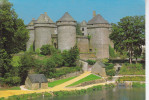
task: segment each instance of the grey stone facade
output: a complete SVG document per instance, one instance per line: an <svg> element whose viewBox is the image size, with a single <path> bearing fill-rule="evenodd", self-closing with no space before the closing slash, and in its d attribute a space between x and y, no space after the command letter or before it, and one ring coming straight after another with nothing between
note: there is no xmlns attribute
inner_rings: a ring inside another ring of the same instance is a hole
<svg viewBox="0 0 149 100"><path fill-rule="evenodd" d="M109 23L100 15L96 15L94 11L93 16L93 18L87 23L86 21L82 21L81 25L80 23L81 28L80 28L84 36L76 36L76 22L67 12L55 23L48 17L47 13L43 14L41 14L39 18L36 20L32 20L28 26L27 29L31 30L30 31L30 38L27 44L27 51L31 45L34 44L35 50L38 49L39 49L43 46L41 45L49 44L54 45L54 46L62 51L64 50L68 50L74 46L77 42L78 48L79 46L80 53L83 53L83 55L88 54L88 52L95 53L96 58L109 58L109 45L112 45L113 48L113 46L112 43L109 38L109 34L111 33L110 29L111 27ZM88 36L89 34L91 37L91 39L89 41Z"/></svg>

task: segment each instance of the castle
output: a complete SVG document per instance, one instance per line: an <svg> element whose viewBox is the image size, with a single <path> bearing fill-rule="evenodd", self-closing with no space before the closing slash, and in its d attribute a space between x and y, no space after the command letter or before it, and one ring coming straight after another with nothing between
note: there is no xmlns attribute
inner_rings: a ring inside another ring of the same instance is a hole
<svg viewBox="0 0 149 100"><path fill-rule="evenodd" d="M109 58L109 46L110 44L113 48L113 45L109 38L109 34L111 33L110 28L111 30L111 25L99 14L96 15L95 10L93 13L93 18L87 23L86 21L82 21L80 24L80 30L82 31L82 35L81 36L76 34L76 29L77 21L76 21L72 18L68 12L67 12L55 23L53 22L46 12L43 14L41 14L37 20L33 19L32 20L28 25L27 28L28 29L30 33L29 34L30 38L28 42L27 43L27 50L29 49L31 45L33 45L35 50L41 48L43 44L44 45L48 44L52 45L62 51L71 49L75 44L77 44L80 52L80 58L83 59L95 59L99 58L100 59L105 58Z"/></svg>

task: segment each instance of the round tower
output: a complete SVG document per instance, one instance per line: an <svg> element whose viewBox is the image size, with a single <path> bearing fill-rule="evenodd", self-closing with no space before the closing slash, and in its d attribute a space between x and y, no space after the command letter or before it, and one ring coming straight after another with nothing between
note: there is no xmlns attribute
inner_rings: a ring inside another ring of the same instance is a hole
<svg viewBox="0 0 149 100"><path fill-rule="evenodd" d="M46 12L45 14L41 14L40 16L35 23L35 50L38 49L39 49L43 46L41 45L51 44L52 40L51 38L51 34L54 34L55 32L56 25L55 24L50 18L47 14Z"/></svg>
<svg viewBox="0 0 149 100"><path fill-rule="evenodd" d="M99 14L97 15L90 20L87 25L87 31L90 36L91 36L90 43L92 48L90 48L90 51L96 52L97 59L98 58L109 58L109 47L110 41L109 37L110 31L110 27L111 27L109 23Z"/></svg>
<svg viewBox="0 0 149 100"><path fill-rule="evenodd" d="M69 50L70 49L74 46L75 46L76 42L76 21L70 16L68 12L66 12L63 17L58 20L57 23L58 38L58 49L62 50L61 51L65 50Z"/></svg>
<svg viewBox="0 0 149 100"><path fill-rule="evenodd" d="M29 40L28 40L26 49L29 50L30 46L34 44L34 24L36 20L33 18L31 22L28 24L27 28L29 31Z"/></svg>

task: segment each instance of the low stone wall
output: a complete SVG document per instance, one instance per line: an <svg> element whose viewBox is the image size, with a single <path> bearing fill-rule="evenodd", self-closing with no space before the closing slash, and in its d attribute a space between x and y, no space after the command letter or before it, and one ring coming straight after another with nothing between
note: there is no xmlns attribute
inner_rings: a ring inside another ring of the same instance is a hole
<svg viewBox="0 0 149 100"><path fill-rule="evenodd" d="M107 82L103 79L98 79L96 80L84 82L76 86L77 87L79 87L88 85L93 84L102 83Z"/></svg>
<svg viewBox="0 0 149 100"><path fill-rule="evenodd" d="M78 72L69 73L58 78L56 78L48 79L48 82L54 82L52 81L63 79L71 77L78 76L84 72L82 71L76 71Z"/></svg>

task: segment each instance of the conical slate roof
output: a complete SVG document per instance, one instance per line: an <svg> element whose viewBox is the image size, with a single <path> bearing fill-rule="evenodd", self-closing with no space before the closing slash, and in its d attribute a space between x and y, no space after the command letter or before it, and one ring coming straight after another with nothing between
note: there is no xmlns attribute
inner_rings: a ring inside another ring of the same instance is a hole
<svg viewBox="0 0 149 100"><path fill-rule="evenodd" d="M67 11L63 16L64 17L62 17L57 21L66 21L70 22L71 21L75 21L72 17Z"/></svg>
<svg viewBox="0 0 149 100"><path fill-rule="evenodd" d="M54 23L49 16L45 13L46 14L41 14L37 20L36 22L39 23Z"/></svg>
<svg viewBox="0 0 149 100"><path fill-rule="evenodd" d="M88 20L88 24L106 24L104 23L108 24L108 22L99 14L94 17L89 21Z"/></svg>
<svg viewBox="0 0 149 100"><path fill-rule="evenodd" d="M83 20L80 25L82 26L86 26L87 24L88 23L84 20Z"/></svg>

